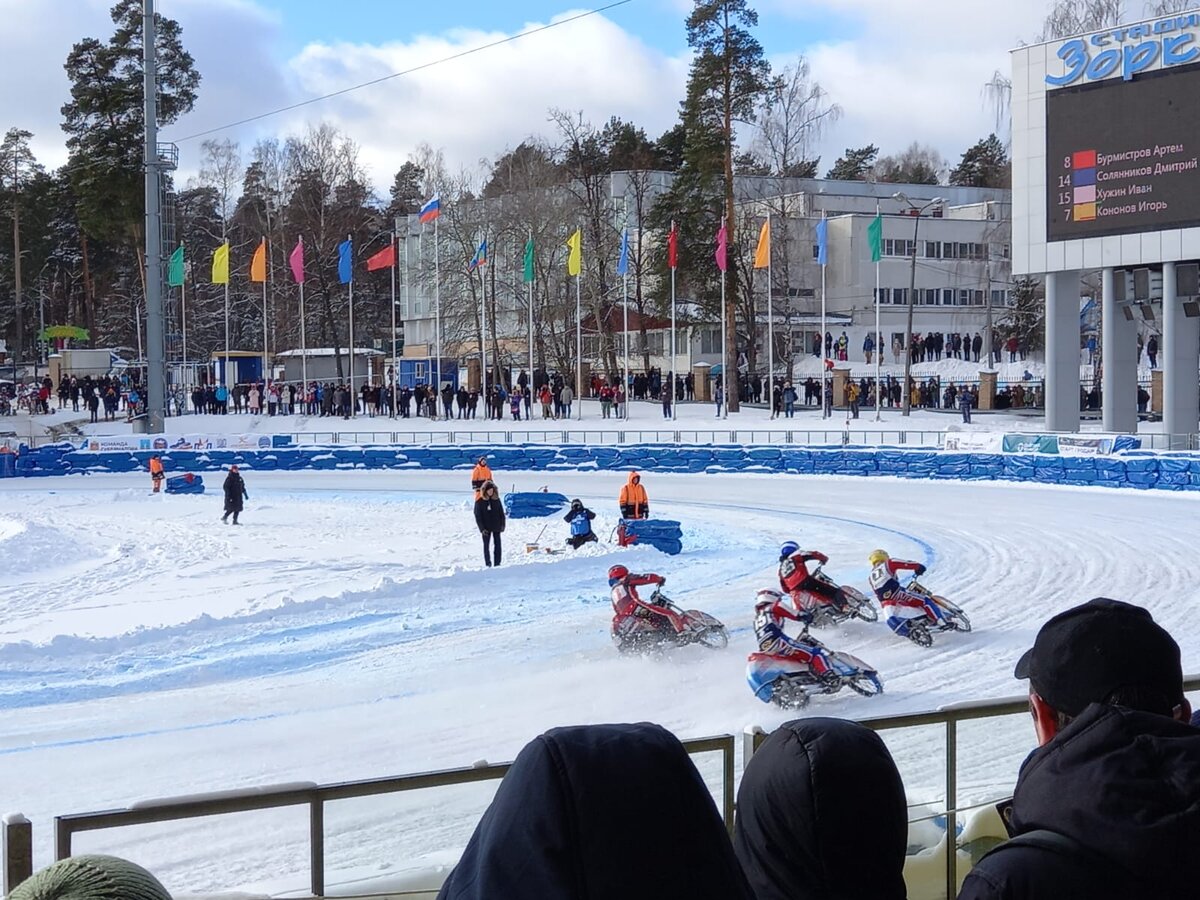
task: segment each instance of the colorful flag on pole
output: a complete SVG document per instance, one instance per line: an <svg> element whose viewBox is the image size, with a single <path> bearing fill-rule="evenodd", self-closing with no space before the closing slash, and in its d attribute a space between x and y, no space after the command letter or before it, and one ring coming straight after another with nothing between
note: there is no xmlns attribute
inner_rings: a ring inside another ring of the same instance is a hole
<svg viewBox="0 0 1200 900"><path fill-rule="evenodd" d="M882 257L882 253L883 239L882 235L883 229L883 222L881 214L877 213L877 215L868 226L867 233L871 254L871 259L873 263L879 263Z"/></svg>
<svg viewBox="0 0 1200 900"><path fill-rule="evenodd" d="M569 249L567 264L568 276L580 276L582 269L582 235L580 229L576 229L565 244Z"/></svg>
<svg viewBox="0 0 1200 900"><path fill-rule="evenodd" d="M184 248L181 243L172 254L169 260L168 273L168 286L183 286L185 278L184 255Z"/></svg>
<svg viewBox="0 0 1200 900"><path fill-rule="evenodd" d="M823 216L816 226L817 254L817 261L819 265L827 265L828 261L828 221Z"/></svg>
<svg viewBox="0 0 1200 900"><path fill-rule="evenodd" d="M616 270L616 274L623 276L628 275L629 267L629 240L628 227L623 230L619 257Z"/></svg>
<svg viewBox="0 0 1200 900"><path fill-rule="evenodd" d="M249 275L250 281L255 282L265 282L267 279L266 241L264 237L255 251L250 264Z"/></svg>
<svg viewBox="0 0 1200 900"><path fill-rule="evenodd" d="M213 256L211 278L212 284L228 284L229 280L229 245L226 241L216 249Z"/></svg>
<svg viewBox="0 0 1200 900"><path fill-rule="evenodd" d="M304 254L302 238L299 238L297 243L293 250L289 256L289 262L295 283L304 283L305 279L304 258Z"/></svg>
<svg viewBox="0 0 1200 900"><path fill-rule="evenodd" d="M728 238L726 226L723 222L718 231L715 258L718 269L723 273L727 271L727 264Z"/></svg>
<svg viewBox="0 0 1200 900"><path fill-rule="evenodd" d="M367 259L367 271L373 271L395 267L396 263L395 243L390 243L387 247L377 252Z"/></svg>
<svg viewBox="0 0 1200 900"><path fill-rule="evenodd" d="M436 220L440 215L440 196L436 194L421 207L419 214L419 221L424 224Z"/></svg>
<svg viewBox="0 0 1200 900"><path fill-rule="evenodd" d="M534 241L531 236L525 245L523 265L523 279L525 283L532 283L535 279L535 246Z"/></svg>
<svg viewBox="0 0 1200 900"><path fill-rule="evenodd" d="M754 269L767 268L770 266L770 224L769 219L764 223L760 232L760 236L755 254L754 265Z"/></svg>
<svg viewBox="0 0 1200 900"><path fill-rule="evenodd" d="M678 231L675 222L672 220L668 237L668 264L670 269L677 269L678 257Z"/></svg>
<svg viewBox="0 0 1200 900"><path fill-rule="evenodd" d="M353 268L352 263L353 255L352 240L349 238L338 245L338 274L340 283L347 284L352 282L353 278Z"/></svg>
<svg viewBox="0 0 1200 900"><path fill-rule="evenodd" d="M478 268L487 264L488 260L488 254L487 239L482 239L468 265L468 271L473 272Z"/></svg>

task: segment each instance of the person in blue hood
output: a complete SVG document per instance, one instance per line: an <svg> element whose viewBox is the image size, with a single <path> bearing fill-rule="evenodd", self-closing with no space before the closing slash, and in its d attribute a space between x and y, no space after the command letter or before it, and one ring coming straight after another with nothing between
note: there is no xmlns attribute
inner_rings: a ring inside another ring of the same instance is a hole
<svg viewBox="0 0 1200 900"><path fill-rule="evenodd" d="M438 900L717 900L754 900L711 795L680 741L659 725L645 723L554 728L529 743L519 754L438 895Z"/></svg>
<svg viewBox="0 0 1200 900"><path fill-rule="evenodd" d="M1189 856L1200 844L1200 730L1188 723L1192 711L1184 695L1180 647L1143 607L1099 597L1049 619L1016 666L1015 677L1028 680L1030 709L1039 746L1022 764L1012 801L1000 807L1012 839L985 856L967 876L958 900L1039 900L1043 898L1085 898L1089 900L1128 900L1133 897L1173 900L1200 897Z"/></svg>

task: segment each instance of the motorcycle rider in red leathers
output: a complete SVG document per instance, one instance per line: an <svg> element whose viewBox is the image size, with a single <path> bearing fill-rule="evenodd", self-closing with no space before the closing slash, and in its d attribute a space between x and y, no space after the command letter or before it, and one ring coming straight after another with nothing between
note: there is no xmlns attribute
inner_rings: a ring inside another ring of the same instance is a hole
<svg viewBox="0 0 1200 900"><path fill-rule="evenodd" d="M610 568L608 576L614 613L613 626L614 633L618 633L624 627L632 627L632 623L624 625L632 619L642 619L659 631L666 632L668 625L674 634L680 634L685 626L681 616L667 608L642 600L635 589L640 586L665 584L665 577L652 573L639 575L630 573L625 566L617 565Z"/></svg>
<svg viewBox="0 0 1200 900"><path fill-rule="evenodd" d="M801 551L797 543L789 541L781 546L778 575L781 588L792 600L805 625L810 624L817 610L817 604L828 605L842 612L844 606L844 600L839 589L830 583L813 577L808 571L807 562L814 560L823 565L828 562L828 556L818 551Z"/></svg>

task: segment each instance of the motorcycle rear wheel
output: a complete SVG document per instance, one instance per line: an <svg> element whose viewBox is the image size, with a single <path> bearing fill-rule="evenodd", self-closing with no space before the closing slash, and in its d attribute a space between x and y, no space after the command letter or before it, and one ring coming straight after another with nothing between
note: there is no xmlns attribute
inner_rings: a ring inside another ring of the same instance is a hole
<svg viewBox="0 0 1200 900"><path fill-rule="evenodd" d="M907 636L909 640L921 647L930 647L933 643L933 639L928 629L923 625L915 624L910 626Z"/></svg>
<svg viewBox="0 0 1200 900"><path fill-rule="evenodd" d="M729 640L728 634L726 630L723 626L710 626L700 633L696 640L696 642L707 648L717 650L723 649L728 646Z"/></svg>
<svg viewBox="0 0 1200 900"><path fill-rule="evenodd" d="M861 674L845 679L845 684L852 690L860 695L869 697L878 695L883 693L883 685L875 674L861 673Z"/></svg>
<svg viewBox="0 0 1200 900"><path fill-rule="evenodd" d="M773 685L771 700L775 705L787 710L798 710L807 707L811 698L801 685L786 679L781 679Z"/></svg>

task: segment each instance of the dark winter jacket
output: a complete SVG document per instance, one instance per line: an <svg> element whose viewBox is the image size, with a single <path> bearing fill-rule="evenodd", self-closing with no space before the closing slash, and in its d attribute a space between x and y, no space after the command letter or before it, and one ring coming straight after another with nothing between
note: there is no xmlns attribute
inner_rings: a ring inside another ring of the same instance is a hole
<svg viewBox="0 0 1200 900"><path fill-rule="evenodd" d="M438 896L439 900L618 900L753 900L710 794L679 740L658 725L597 725L553 729L528 744L518 756Z"/></svg>
<svg viewBox="0 0 1200 900"><path fill-rule="evenodd" d="M981 861L966 878L958 900L1027 900L1074 897L1101 900L1141 897L1169 900L1198 896L1190 856L1200 844L1200 729L1159 715L1093 703L1050 742L1032 753L1023 766L1016 785L1009 827L1017 836L1042 828L1074 840L1078 852L1023 846L1000 847Z"/></svg>
<svg viewBox="0 0 1200 900"><path fill-rule="evenodd" d="M891 755L877 734L852 721L828 718L806 718L786 723L770 735L747 764L738 793L738 808L734 836L735 852L758 900L904 900L906 893L903 872L907 841L907 809L903 784Z"/></svg>
<svg viewBox="0 0 1200 900"><path fill-rule="evenodd" d="M224 508L226 512L241 512L243 508L243 499L249 499L241 473L230 471L223 484L224 496Z"/></svg>
<svg viewBox="0 0 1200 900"><path fill-rule="evenodd" d="M474 513L476 522L480 531L495 532L501 532L505 530L506 519L502 501L498 496L488 498L481 497L475 501Z"/></svg>

